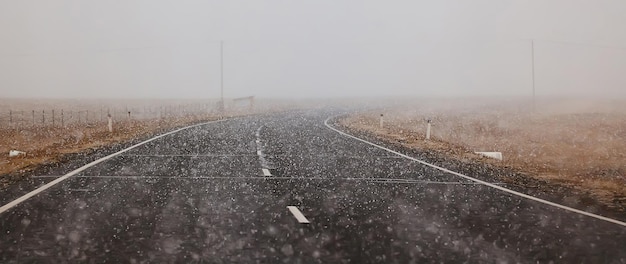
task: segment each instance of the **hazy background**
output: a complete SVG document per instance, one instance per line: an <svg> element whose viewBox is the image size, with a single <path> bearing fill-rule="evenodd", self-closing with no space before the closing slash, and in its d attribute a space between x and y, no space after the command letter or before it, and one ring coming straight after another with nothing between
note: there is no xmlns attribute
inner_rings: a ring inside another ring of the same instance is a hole
<svg viewBox="0 0 626 264"><path fill-rule="evenodd" d="M531 38L535 41L537 94L541 96L565 95L574 96L626 97L626 0L566 0L506 1L502 0L360 1L319 0L315 1L201 1L119 0L96 1L78 0L0 0L0 97L87 98L219 98L220 72L220 40L224 41L225 97L255 95L261 97L428 96L528 96L532 94L531 71Z"/></svg>

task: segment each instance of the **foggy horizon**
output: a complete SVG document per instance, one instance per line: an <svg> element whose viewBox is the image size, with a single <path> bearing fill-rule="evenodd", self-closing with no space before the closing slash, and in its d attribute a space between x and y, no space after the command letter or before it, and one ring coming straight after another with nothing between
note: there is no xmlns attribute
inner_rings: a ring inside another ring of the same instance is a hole
<svg viewBox="0 0 626 264"><path fill-rule="evenodd" d="M220 97L220 41L224 41L224 97L229 98L248 96L283 99L439 97L507 97L530 98L532 94L532 62L531 39L534 43L536 92L538 97L563 97L626 98L626 76L621 72L626 66L626 34L619 25L626 25L626 3L611 1L554 1L550 2L502 1L388 2L364 1L292 3L279 1L241 2L194 1L184 3L163 1L83 2L65 0L52 2L39 1L27 2L4 1L0 5L0 55L0 85L3 98L84 99L215 99Z"/></svg>

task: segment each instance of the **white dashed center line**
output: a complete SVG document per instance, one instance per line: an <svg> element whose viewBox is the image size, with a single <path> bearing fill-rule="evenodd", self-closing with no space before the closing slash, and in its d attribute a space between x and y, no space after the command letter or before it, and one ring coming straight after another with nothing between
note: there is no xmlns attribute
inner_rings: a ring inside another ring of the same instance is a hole
<svg viewBox="0 0 626 264"><path fill-rule="evenodd" d="M89 189L69 189L69 191L76 192L91 192L91 190Z"/></svg>
<svg viewBox="0 0 626 264"><path fill-rule="evenodd" d="M287 206L287 207L291 213L292 213L299 223L304 224L309 224L310 222L308 220L301 212L297 207L293 206Z"/></svg>
<svg viewBox="0 0 626 264"><path fill-rule="evenodd" d="M257 149L256 154L258 155L261 167L263 171L263 175L266 176L272 176L268 169L272 169L273 165L266 159L266 156L264 152L264 146L261 141L261 130L262 130L264 126L262 126L257 129L256 133L256 141Z"/></svg>

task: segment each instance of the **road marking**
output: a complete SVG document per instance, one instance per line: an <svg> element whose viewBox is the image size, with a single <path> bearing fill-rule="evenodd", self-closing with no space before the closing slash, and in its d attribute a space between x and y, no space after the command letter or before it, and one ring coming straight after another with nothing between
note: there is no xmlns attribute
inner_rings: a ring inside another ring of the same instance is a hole
<svg viewBox="0 0 626 264"><path fill-rule="evenodd" d="M450 170L409 156L393 150L362 139L339 130L329 125L328 122L333 117L329 117L324 122L325 126L334 131L342 135L359 141L395 154L405 158L450 174L458 176L484 185L504 192L524 198L555 207L569 211L612 223L626 227L626 222L624 222L584 211L559 204L542 199L529 195L508 189L504 187L464 175Z"/></svg>
<svg viewBox="0 0 626 264"><path fill-rule="evenodd" d="M163 154L126 154L122 155L119 155L119 157L252 157L256 155L250 154L182 154L178 155L174 154L173 155Z"/></svg>
<svg viewBox="0 0 626 264"><path fill-rule="evenodd" d="M88 178L97 179L119 179L136 180L159 179L166 179L185 180L208 179L222 179L237 180L256 179L260 179L264 180L268 179L287 180L331 180L333 179L319 178L307 178L301 177L297 178L291 177L282 177L270 176L272 177L262 176L230 177L228 176L191 176L187 177L181 176L144 176L132 175L128 176L106 175L95 175L91 176L87 175L78 175L73 178L90 179ZM33 176L33 178L52 178L56 176Z"/></svg>
<svg viewBox="0 0 626 264"><path fill-rule="evenodd" d="M260 133L262 129L265 126L263 125L262 125L256 130L255 135L257 140L255 141L259 142L260 140Z"/></svg>
<svg viewBox="0 0 626 264"><path fill-rule="evenodd" d="M262 171L264 176L273 176L268 169L263 168Z"/></svg>
<svg viewBox="0 0 626 264"><path fill-rule="evenodd" d="M375 182L386 183L397 183L418 184L441 185L481 185L480 183L472 182L451 182L447 181L443 182L436 181L420 180L404 179L382 178L345 178L348 180L362 180ZM498 185L507 185L504 183L491 183Z"/></svg>
<svg viewBox="0 0 626 264"><path fill-rule="evenodd" d="M297 207L293 206L287 206L287 207L291 213L292 213L299 223L304 224L309 224L310 222L308 220L301 212Z"/></svg>
<svg viewBox="0 0 626 264"><path fill-rule="evenodd" d="M261 166L264 171L264 175L267 176L271 176L271 175L268 170L267 174L266 175L265 170L270 168L274 168L273 164L267 160L264 153L263 154L264 148L264 147L261 141L261 131L264 127L264 125L261 125L256 131L255 135L256 139L257 152L256 152L259 158L259 161Z"/></svg>
<svg viewBox="0 0 626 264"><path fill-rule="evenodd" d="M257 176L247 176L243 177L231 176L186 176L164 175L129 175L125 176L121 175L83 175L73 176L76 178L112 179L130 179L134 180L149 179L179 179L183 180L202 179L230 179L234 180L243 179L264 179L287 180L326 180L330 181L334 180L357 181L367 181L383 183L396 183L417 184L440 185L483 185L475 182L451 182L447 181L445 182L422 180L395 178L355 178L349 177L345 178L337 177L282 177L274 176L268 171L271 175ZM33 176L30 178L57 178L61 176L45 175L40 176ZM499 185L507 185L504 183L492 183Z"/></svg>
<svg viewBox="0 0 626 264"><path fill-rule="evenodd" d="M198 177L192 176L188 177L176 176L139 176L135 175L131 176L88 176L83 175L79 176L75 176L75 178L88 179L88 178L99 179L119 179L136 180L159 179L189 180L208 179L213 179L220 180L224 179L231 180L243 180L254 179L265 180L269 179L284 180L309 180L307 179L316 180L330 180L332 179L312 178L305 178L283 177L279 177L273 176L269 177L265 176L252 176L240 177L218 176L202 176ZM48 176L42 176L43 178Z"/></svg>
<svg viewBox="0 0 626 264"><path fill-rule="evenodd" d="M226 176L191 176L187 177L179 176L139 176L135 175L129 176L113 176L101 175L95 176L82 175L78 176L75 176L75 178L87 179L91 178L96 179L125 179L132 180L155 179L168 179L185 180L208 179L223 179L236 180L257 179L261 179L265 180L269 178L270 179L290 180L297 179L308 179L306 178L280 177L271 176L273 177L259 176L234 177ZM41 176L41 178L50 177L48 176Z"/></svg>
<svg viewBox="0 0 626 264"><path fill-rule="evenodd" d="M93 190L89 189L69 189L69 191L74 192L90 192Z"/></svg>
<svg viewBox="0 0 626 264"><path fill-rule="evenodd" d="M222 120L217 120L189 126L174 130L147 140L117 152L96 160L89 163L85 165L38 188L20 197L15 200L4 205L0 209L0 214L17 205L48 189L61 182L91 167L107 160L111 158L145 144L164 137L184 130L201 126L214 123L222 122L228 119L224 119Z"/></svg>

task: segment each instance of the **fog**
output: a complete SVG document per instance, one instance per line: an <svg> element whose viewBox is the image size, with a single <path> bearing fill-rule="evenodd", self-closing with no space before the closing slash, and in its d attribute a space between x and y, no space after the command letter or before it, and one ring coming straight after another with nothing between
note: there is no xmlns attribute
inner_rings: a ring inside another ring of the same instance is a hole
<svg viewBox="0 0 626 264"><path fill-rule="evenodd" d="M532 96L532 41L534 45L536 93L540 96L577 96L626 97L626 75L622 74L626 66L626 1L503 1L499 0L465 1L460 0L430 1L159 1L154 0L94 1L18 1L2 0L0 7L0 97L45 98L218 98L220 94L220 41L224 46L224 95L228 98L252 95L269 98L388 97L415 96Z"/></svg>

